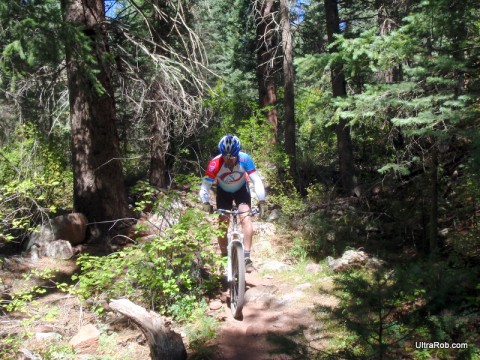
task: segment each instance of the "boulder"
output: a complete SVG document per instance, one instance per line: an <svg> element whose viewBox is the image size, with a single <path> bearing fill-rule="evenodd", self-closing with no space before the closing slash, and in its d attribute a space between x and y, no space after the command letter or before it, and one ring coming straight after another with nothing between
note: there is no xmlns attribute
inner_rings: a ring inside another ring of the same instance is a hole
<svg viewBox="0 0 480 360"><path fill-rule="evenodd" d="M282 214L281 210L277 208L271 211L268 217L268 220L271 221L275 221L281 218Z"/></svg>
<svg viewBox="0 0 480 360"><path fill-rule="evenodd" d="M344 252L341 258L335 259L330 256L326 258L327 263L332 271L336 272L347 271L354 267L378 268L383 265L383 261L374 257L369 256L368 254L361 250L348 250Z"/></svg>
<svg viewBox="0 0 480 360"><path fill-rule="evenodd" d="M322 265L314 263L310 263L306 265L305 270L306 273L311 273L315 274L319 273L323 271L323 269Z"/></svg>
<svg viewBox="0 0 480 360"><path fill-rule="evenodd" d="M273 261L269 261L261 266L262 270L268 272L273 272L292 271L293 267L289 265L276 260L271 260Z"/></svg>
<svg viewBox="0 0 480 360"><path fill-rule="evenodd" d="M218 300L214 300L209 303L209 309L214 311L222 309L223 305L221 301L221 300L216 299Z"/></svg>
<svg viewBox="0 0 480 360"><path fill-rule="evenodd" d="M173 225L178 223L182 212L185 206L179 201L173 201L168 207L160 209L156 209L155 212L147 213L143 213L137 221L137 222L129 227L127 231L127 235L130 239L134 239L140 241L150 241L152 238L161 234Z"/></svg>
<svg viewBox="0 0 480 360"><path fill-rule="evenodd" d="M261 285L263 286L258 286L250 288L245 292L245 301L248 303L255 303L253 302L267 304L271 303L274 298L275 298L274 294L278 293L278 287L274 285Z"/></svg>
<svg viewBox="0 0 480 360"><path fill-rule="evenodd" d="M38 257L48 257L58 259L62 259L64 260L72 258L74 254L73 246L68 241L64 240L56 240L51 242L45 243L39 250Z"/></svg>
<svg viewBox="0 0 480 360"><path fill-rule="evenodd" d="M91 324L87 324L81 328L77 334L69 341L69 345L73 347L76 353L87 354L95 354L99 343L100 332L95 326Z"/></svg>
<svg viewBox="0 0 480 360"><path fill-rule="evenodd" d="M57 240L66 240L73 246L75 246L85 242L87 224L88 222L87 218L82 213L72 213L70 214L58 216L52 219L47 223L42 225L33 232L31 234L28 242L25 248L27 251L31 249L34 244L41 248L45 244Z"/></svg>

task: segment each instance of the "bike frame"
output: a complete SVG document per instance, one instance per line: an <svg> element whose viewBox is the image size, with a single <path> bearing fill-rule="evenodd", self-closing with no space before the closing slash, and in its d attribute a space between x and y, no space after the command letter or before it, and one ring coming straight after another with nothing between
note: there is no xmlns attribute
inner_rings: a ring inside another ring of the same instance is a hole
<svg viewBox="0 0 480 360"><path fill-rule="evenodd" d="M227 232L227 241L228 239L227 251L228 255L227 260L227 279L229 282L232 281L232 269L231 260L232 256L231 252L232 252L233 243L236 242L240 244L242 252L244 248L243 242L244 234L238 230L238 215L240 214L237 208L233 208L231 212L232 218L232 231Z"/></svg>
<svg viewBox="0 0 480 360"><path fill-rule="evenodd" d="M231 253L234 242L238 242L243 250L244 246L243 242L244 238L244 234L238 230L238 219L239 215L246 214L254 215L258 213L258 208L253 208L248 211L244 211L240 212L237 207L233 207L232 210L217 209L217 212L223 215L230 215L232 218L232 230L227 232L227 279L229 282L232 281L232 273L231 258L232 254Z"/></svg>
<svg viewBox="0 0 480 360"><path fill-rule="evenodd" d="M241 212L235 207L230 210L218 209L217 212L223 215L230 215L232 218L232 223L231 230L227 231L227 238L228 242L227 247L227 279L230 286L230 308L234 317L238 318L242 315L242 311L244 303L245 287L245 277L244 252L244 234L238 230L238 216L242 214L254 215L258 213L258 209L256 208L246 211ZM234 256L233 251L237 252L235 259L239 263L235 265L232 260Z"/></svg>

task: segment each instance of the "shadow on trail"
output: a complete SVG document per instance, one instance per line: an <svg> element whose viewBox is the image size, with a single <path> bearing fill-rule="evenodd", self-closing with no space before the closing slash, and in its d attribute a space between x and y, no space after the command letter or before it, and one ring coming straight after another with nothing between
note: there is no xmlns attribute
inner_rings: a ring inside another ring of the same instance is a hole
<svg viewBox="0 0 480 360"><path fill-rule="evenodd" d="M308 342L303 334L304 327L300 326L294 330L284 331L280 329L274 332L270 330L249 326L245 332L241 329L231 328L222 332L221 338L217 340L220 344L215 347L215 355L210 359L217 360L252 360L283 359L286 354L289 359L299 359L297 360L311 359L311 354L308 347Z"/></svg>
<svg viewBox="0 0 480 360"><path fill-rule="evenodd" d="M247 301L243 309L243 319L233 319L229 313L215 342L215 351L214 360L233 359L263 360L270 359L282 359L286 357L290 359L309 359L308 342L304 336L306 313L305 309L288 309L284 307L272 307L263 301ZM230 311L229 307L225 309L226 313ZM251 288L260 286L252 284Z"/></svg>
<svg viewBox="0 0 480 360"><path fill-rule="evenodd" d="M272 354L284 354L289 355L289 359L296 359L301 360L310 358L308 347L308 342L303 334L303 329L304 331L306 327L300 326L297 330L291 331L285 334L273 333L271 332L267 333L267 341L277 346L277 349L271 351Z"/></svg>

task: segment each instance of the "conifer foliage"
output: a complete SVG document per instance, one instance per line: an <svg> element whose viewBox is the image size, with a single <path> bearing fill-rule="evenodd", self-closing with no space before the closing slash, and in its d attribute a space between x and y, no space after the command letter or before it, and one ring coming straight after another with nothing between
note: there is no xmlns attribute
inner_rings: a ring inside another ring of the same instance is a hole
<svg viewBox="0 0 480 360"><path fill-rule="evenodd" d="M104 0L2 0L0 8L0 246L22 242L36 225L56 215L57 209L82 211L104 236L120 220L131 217L127 194L140 178L145 197L185 188L196 198L198 184L221 136L231 132L241 137L243 149L252 155L266 183L269 206L300 233L295 250L321 261L328 255L337 256L349 248L361 248L388 260L381 272L360 271L336 278L337 290L343 298L337 313L354 339L334 355L364 358L448 358L449 354L410 350L412 335L473 344L465 356L478 354L478 334L480 235L479 226L480 176L480 72L480 11L477 0L312 1L248 0L129 0L109 1L107 14ZM142 203L141 211L150 211L152 204ZM168 308L172 303L161 298L157 302ZM176 234L169 233L173 245Z"/></svg>

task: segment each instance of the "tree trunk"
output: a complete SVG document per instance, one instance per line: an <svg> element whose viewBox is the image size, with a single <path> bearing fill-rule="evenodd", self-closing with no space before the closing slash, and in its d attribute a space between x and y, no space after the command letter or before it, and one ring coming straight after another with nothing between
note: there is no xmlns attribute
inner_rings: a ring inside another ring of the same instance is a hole
<svg viewBox="0 0 480 360"><path fill-rule="evenodd" d="M151 109L152 127L150 143L150 174L149 179L151 185L161 188L166 188L170 185L169 170L167 158L170 145L170 128L172 125L171 113L168 109L168 98L161 87L167 85L162 83L157 78L151 88L153 97L156 101L153 104ZM168 16L161 16L166 7L165 0L153 0L154 9L152 16L152 21L155 30L152 35L153 40L155 44L174 42L171 36L171 31L172 27L171 20ZM154 46L151 51L167 58L171 56L168 51L162 46Z"/></svg>
<svg viewBox="0 0 480 360"><path fill-rule="evenodd" d="M276 96L276 87L274 75L275 69L275 52L276 48L275 39L275 33L274 4L275 0L256 0L256 9L255 14L257 45L257 77L259 93L259 103L261 108L272 107L265 112L268 123L272 126L272 142L276 144L278 135L278 125L277 110L275 107L277 99Z"/></svg>
<svg viewBox="0 0 480 360"><path fill-rule="evenodd" d="M71 25L72 33L74 27L80 28L85 40L81 41L78 36L69 38L66 44L66 53L72 137L72 159L74 175L74 206L76 211L85 214L90 222L110 221L123 218L129 215L119 147L119 140L116 125L116 117L113 91L107 58L108 54L104 25L105 19L103 0L62 0L64 21Z"/></svg>
<svg viewBox="0 0 480 360"><path fill-rule="evenodd" d="M289 13L290 9L288 0L280 0L281 23L282 29L282 44L284 56L283 61L284 87L284 132L285 150L290 162L290 174L298 184L296 164L296 129L294 107L294 80L293 57L293 37L290 24L290 17Z"/></svg>
<svg viewBox="0 0 480 360"><path fill-rule="evenodd" d="M429 177L428 182L430 186L429 197L429 217L428 228L429 250L430 254L433 255L437 254L438 248L438 154L436 144L434 143L432 150L429 169L428 168L427 176Z"/></svg>
<svg viewBox="0 0 480 360"><path fill-rule="evenodd" d="M337 148L339 156L340 174L342 190L350 195L355 187L355 179L354 162L350 130L347 120L342 118L336 126L335 130L337 137ZM340 33L337 0L324 0L325 7L327 34L329 43L334 42L334 34ZM334 97L346 96L346 87L342 64L337 64L332 67L331 74L332 89ZM332 48L331 53L336 52L336 48Z"/></svg>
<svg viewBox="0 0 480 360"><path fill-rule="evenodd" d="M397 29L403 17L406 16L407 6L407 1L402 1L394 4L390 1L386 0L375 0L375 7L377 11L377 19L380 35L387 36ZM379 82L383 82L387 84L397 83L403 81L403 71L402 64L397 64L388 69L378 72L376 76L377 76ZM391 108L387 108L387 118L392 129L393 144L396 151L404 147L404 137L401 127L396 126L392 123L391 119L395 117Z"/></svg>
<svg viewBox="0 0 480 360"><path fill-rule="evenodd" d="M377 19L380 35L387 36L397 29L403 17L407 16L408 6L408 0L397 1L395 4L388 0L375 0L375 7L377 11ZM389 69L382 71L377 74L378 80L390 84L403 81L403 70L401 64L397 64Z"/></svg>
<svg viewBox="0 0 480 360"><path fill-rule="evenodd" d="M169 127L167 116L158 109L154 108L152 131L150 143L151 148L150 171L150 184L160 188L166 188L169 186L170 182L167 163L167 152L170 144L168 127Z"/></svg>
<svg viewBox="0 0 480 360"><path fill-rule="evenodd" d="M162 318L159 314L151 311L149 312L144 308L137 305L126 299L111 300L109 306L114 310L126 316L134 322L141 330L145 336L149 345L151 360L183 360L187 358L186 350L180 335L171 330L166 327Z"/></svg>

